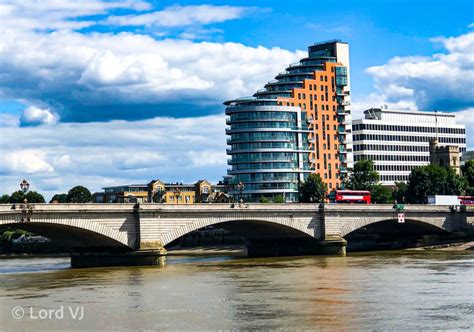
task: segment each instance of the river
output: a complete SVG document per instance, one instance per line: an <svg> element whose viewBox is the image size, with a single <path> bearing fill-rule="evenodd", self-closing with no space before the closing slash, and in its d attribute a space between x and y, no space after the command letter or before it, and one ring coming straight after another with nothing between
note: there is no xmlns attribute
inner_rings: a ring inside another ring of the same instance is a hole
<svg viewBox="0 0 474 332"><path fill-rule="evenodd" d="M64 330L68 329L109 330L141 329L192 330L268 329L353 330L468 330L474 326L474 252L405 251L350 254L346 257L295 257L252 259L232 257L168 257L164 267L145 267L70 269L68 258L0 259L0 329L23 330Z"/></svg>

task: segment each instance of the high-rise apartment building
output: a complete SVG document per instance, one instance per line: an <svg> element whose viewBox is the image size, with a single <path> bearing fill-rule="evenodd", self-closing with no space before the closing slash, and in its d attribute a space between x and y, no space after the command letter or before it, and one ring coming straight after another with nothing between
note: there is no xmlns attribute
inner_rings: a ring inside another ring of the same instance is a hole
<svg viewBox="0 0 474 332"><path fill-rule="evenodd" d="M236 196L241 192L236 186L241 181L245 186L243 194L247 200L256 201L262 196L271 199L278 195L283 195L286 201L298 201L298 185L311 173L319 174L330 190L340 187L342 178L347 174L347 169L352 166L352 149L350 100L349 57L348 44L337 40L312 45L308 49L308 56L295 63L290 65L251 97L245 97L225 102L228 127L225 132L229 135L227 153L230 157L228 162L231 167L228 171L231 186L230 193Z"/></svg>
<svg viewBox="0 0 474 332"><path fill-rule="evenodd" d="M466 150L466 144L465 125L456 124L454 114L450 113L392 110L375 108L364 111L365 118L353 120L354 162L364 159L374 160L375 169L380 175L381 184L392 185L400 181L406 181L413 168L428 165L430 161L430 142L437 140L439 146L453 146L458 148L461 153Z"/></svg>

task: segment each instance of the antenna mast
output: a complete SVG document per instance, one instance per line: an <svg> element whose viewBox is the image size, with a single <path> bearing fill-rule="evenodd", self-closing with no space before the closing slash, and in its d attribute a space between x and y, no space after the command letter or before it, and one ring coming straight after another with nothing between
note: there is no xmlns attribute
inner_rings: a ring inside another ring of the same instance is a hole
<svg viewBox="0 0 474 332"><path fill-rule="evenodd" d="M438 125L437 112L438 112L435 108L435 120L436 126L435 130L436 136L436 141L438 141Z"/></svg>

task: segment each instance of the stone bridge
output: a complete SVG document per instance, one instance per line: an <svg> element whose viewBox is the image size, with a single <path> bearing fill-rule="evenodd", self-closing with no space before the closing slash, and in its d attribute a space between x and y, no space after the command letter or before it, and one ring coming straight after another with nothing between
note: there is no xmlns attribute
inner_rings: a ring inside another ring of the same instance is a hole
<svg viewBox="0 0 474 332"><path fill-rule="evenodd" d="M35 204L32 211L23 211L21 204L0 205L0 228L11 227L21 229L45 236L60 244L73 248L120 248L132 251L165 247L175 240L189 233L204 227L216 225L220 228L226 229L247 239L253 248L273 246L279 247L279 254L300 254L308 252L338 253L345 244L344 238L353 232L373 224L392 220L394 227L403 227L407 224L414 224L424 226L428 229L446 232L474 232L474 207L468 206L457 207L425 205L407 205L405 209L406 224L396 224L397 213L391 205L303 204L217 204L174 205L162 204ZM315 250L307 251L308 245Z"/></svg>

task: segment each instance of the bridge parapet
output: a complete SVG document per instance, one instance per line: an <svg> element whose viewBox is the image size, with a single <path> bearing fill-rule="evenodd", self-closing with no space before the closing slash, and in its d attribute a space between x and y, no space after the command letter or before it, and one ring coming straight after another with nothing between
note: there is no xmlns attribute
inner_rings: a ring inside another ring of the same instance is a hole
<svg viewBox="0 0 474 332"><path fill-rule="evenodd" d="M339 204L326 204L324 207L325 229L326 237L332 237L339 236L343 237L356 230L374 223L391 220L396 221L398 213L391 204L353 205ZM459 207L455 208L447 205L405 205L404 213L406 221L418 222L428 224L445 231L449 232L470 230L474 222L474 207ZM472 217L467 217L472 214Z"/></svg>

